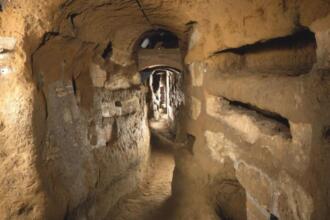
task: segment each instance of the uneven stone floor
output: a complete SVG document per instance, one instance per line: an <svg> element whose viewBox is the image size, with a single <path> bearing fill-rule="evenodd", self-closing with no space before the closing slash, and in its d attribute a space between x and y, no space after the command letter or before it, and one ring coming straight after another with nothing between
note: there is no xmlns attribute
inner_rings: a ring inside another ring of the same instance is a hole
<svg viewBox="0 0 330 220"><path fill-rule="evenodd" d="M172 209L170 208L171 204L170 200L171 192L171 185L174 167L174 157L170 150L162 146L162 147L153 146L150 159L151 160L150 167L147 174L146 182L135 192L121 199L119 202L109 214L107 219L116 220L155 220L168 219Z"/></svg>

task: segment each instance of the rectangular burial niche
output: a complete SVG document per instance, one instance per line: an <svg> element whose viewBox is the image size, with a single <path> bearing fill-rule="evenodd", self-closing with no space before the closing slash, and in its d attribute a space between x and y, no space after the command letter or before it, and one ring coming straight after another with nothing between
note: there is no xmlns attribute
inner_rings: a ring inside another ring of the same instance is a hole
<svg viewBox="0 0 330 220"><path fill-rule="evenodd" d="M284 138L288 139L292 139L292 137L289 120L286 118L277 113L265 110L247 103L242 103L244 102L230 100L226 98L222 98L228 102L230 107L234 109L246 111L255 112L258 117L263 120L269 122L273 125L272 129L274 133L281 133ZM268 125L263 123L261 124L265 127Z"/></svg>
<svg viewBox="0 0 330 220"><path fill-rule="evenodd" d="M272 73L294 76L309 73L315 64L317 59L316 53L317 45L315 35L314 33L307 29L302 29L291 35L277 38L276 38L247 45L237 48L231 48L220 51L214 53L214 55L218 55L226 53L230 53L238 55L242 57L242 71L247 71L253 73L274 74Z"/></svg>
<svg viewBox="0 0 330 220"><path fill-rule="evenodd" d="M307 29L303 29L293 34L288 36L271 39L263 42L258 42L254 44L247 45L237 48L231 48L214 53L217 54L228 52L232 52L233 53L242 55L252 53L269 50L276 49L281 49L294 47L299 49L299 48L303 47L307 44L313 44L316 48L316 41L315 34L309 30Z"/></svg>

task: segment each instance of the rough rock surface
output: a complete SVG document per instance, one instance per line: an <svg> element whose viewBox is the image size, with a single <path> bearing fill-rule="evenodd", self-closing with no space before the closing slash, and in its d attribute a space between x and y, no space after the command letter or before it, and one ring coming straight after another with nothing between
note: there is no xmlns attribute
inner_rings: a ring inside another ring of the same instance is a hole
<svg viewBox="0 0 330 220"><path fill-rule="evenodd" d="M144 179L149 157L149 130L147 124L147 108L144 90L137 76L136 44L143 33L156 27L168 29L180 37L180 48L188 67L184 74L185 94L189 99L180 115L180 131L195 137L194 145L176 151L172 193L178 208L175 217L179 219L214 219L224 218L245 219L269 219L271 215L281 219L326 219L330 214L329 190L330 186L329 168L330 106L330 2L326 0L234 0L230 1L204 0L93 0L52 0L46 1L24 0L1 1L0 24L0 183L0 219L104 219L120 198L133 191ZM110 57L102 56L110 42L113 50Z"/></svg>

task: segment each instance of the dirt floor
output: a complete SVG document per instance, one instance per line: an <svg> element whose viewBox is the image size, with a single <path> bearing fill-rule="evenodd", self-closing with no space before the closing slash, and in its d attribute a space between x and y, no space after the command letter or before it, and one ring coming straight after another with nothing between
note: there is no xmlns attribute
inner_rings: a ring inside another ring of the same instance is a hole
<svg viewBox="0 0 330 220"><path fill-rule="evenodd" d="M119 202L109 214L107 219L116 220L140 220L169 219L171 214L171 185L174 167L174 158L170 149L165 147L153 146L150 159L151 160L150 167L147 174L146 182L140 186L138 190L121 199Z"/></svg>

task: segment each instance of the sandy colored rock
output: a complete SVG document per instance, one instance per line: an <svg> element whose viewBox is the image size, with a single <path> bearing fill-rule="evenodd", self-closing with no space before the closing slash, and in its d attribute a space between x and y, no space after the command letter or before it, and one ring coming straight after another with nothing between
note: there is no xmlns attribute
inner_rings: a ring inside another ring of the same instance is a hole
<svg viewBox="0 0 330 220"><path fill-rule="evenodd" d="M90 75L94 86L97 87L104 87L105 82L107 78L107 74L105 70L102 70L100 66L96 64L91 64L90 67Z"/></svg>
<svg viewBox="0 0 330 220"><path fill-rule="evenodd" d="M15 46L16 46L17 40L15 38L11 37L0 37L0 49L2 50L6 50L10 51L14 50Z"/></svg>
<svg viewBox="0 0 330 220"><path fill-rule="evenodd" d="M194 63L190 64L190 72L192 81L192 85L198 87L202 86L203 84L203 78L206 71L205 66L204 68L203 64L197 63Z"/></svg>
<svg viewBox="0 0 330 220"><path fill-rule="evenodd" d="M212 0L142 0L138 1L106 0L63 0L33 1L7 0L1 2L0 29L0 219L92 219L135 219L135 209L141 219L155 216L150 213L157 209L157 218L190 219L200 220L209 219L270 219L272 215L280 219L320 220L330 216L329 203L330 178L328 172L330 165L329 131L330 123L330 40L330 2L325 0L257 0L253 1L243 0L220 1ZM165 150L173 148L171 154L175 159L175 166L162 157L158 160L151 153L149 122L151 115L150 89L146 79L142 82L142 69L163 65L180 70L180 77L171 79L176 86L170 87L174 95L162 100L166 106L170 103L179 109L163 109L163 113L175 118L172 131L167 133ZM139 57L140 43L145 33L166 29L178 37L180 46L168 52L151 50ZM155 169L155 160L165 165ZM162 172L167 178L157 178ZM170 205L162 209L162 204Z"/></svg>
<svg viewBox="0 0 330 220"><path fill-rule="evenodd" d="M198 99L194 97L191 97L190 102L191 104L190 111L189 113L192 119L197 120L201 112L201 101Z"/></svg>
<svg viewBox="0 0 330 220"><path fill-rule="evenodd" d="M286 174L287 173L282 172L280 178L280 183L279 187L281 191L279 196L278 203L278 207L280 218L295 219L310 219L312 214L313 206L312 199L308 193L298 185L297 185L291 177Z"/></svg>
<svg viewBox="0 0 330 220"><path fill-rule="evenodd" d="M272 204L272 182L267 175L256 169L257 168L250 167L242 162L240 163L239 163L236 171L237 177L240 182L244 187L249 195L265 210L269 210ZM249 180L254 179L255 181L251 181Z"/></svg>
<svg viewBox="0 0 330 220"><path fill-rule="evenodd" d="M270 218L270 215L265 210L261 210L260 208L256 206L256 202L251 198L248 198L247 201L247 208L248 212L247 219L250 220L256 219L261 220L266 220Z"/></svg>

